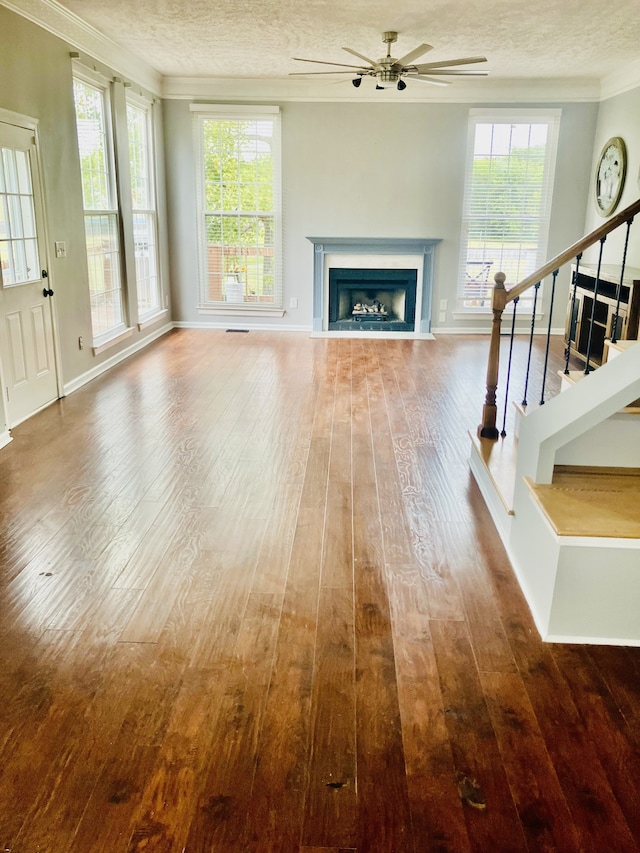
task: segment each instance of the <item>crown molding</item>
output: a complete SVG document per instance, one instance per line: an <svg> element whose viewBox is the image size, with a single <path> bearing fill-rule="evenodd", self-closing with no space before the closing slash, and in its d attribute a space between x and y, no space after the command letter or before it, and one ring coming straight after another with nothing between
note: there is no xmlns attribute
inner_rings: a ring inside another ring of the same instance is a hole
<svg viewBox="0 0 640 853"><path fill-rule="evenodd" d="M601 82L601 101L640 87L640 60L638 60L604 77Z"/></svg>
<svg viewBox="0 0 640 853"><path fill-rule="evenodd" d="M458 80L447 88L434 87L415 81L408 81L406 90L399 92L394 89L375 90L373 81L367 81L356 91L346 80L338 84L286 78L209 78L163 77L162 97L167 99L248 101L305 102L423 103L427 102L446 103L530 103L597 102L600 98L600 81L594 78L546 78L534 79L498 78L469 81Z"/></svg>
<svg viewBox="0 0 640 853"><path fill-rule="evenodd" d="M54 0L0 0L1 5L36 24L56 36L108 66L118 73L142 86L155 95L160 95L162 88L162 75L146 63L87 23L78 16Z"/></svg>

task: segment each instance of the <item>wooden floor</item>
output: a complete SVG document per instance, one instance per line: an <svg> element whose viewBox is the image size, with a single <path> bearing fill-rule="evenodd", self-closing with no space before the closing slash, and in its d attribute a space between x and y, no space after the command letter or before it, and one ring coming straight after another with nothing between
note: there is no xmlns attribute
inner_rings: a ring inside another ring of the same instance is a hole
<svg viewBox="0 0 640 853"><path fill-rule="evenodd" d="M640 649L543 645L468 468L469 431L479 422L488 340L481 337L441 337L438 341L312 340L304 335L179 330L20 426L0 456L0 849L12 853L339 853L517 853L623 853L640 850Z"/></svg>

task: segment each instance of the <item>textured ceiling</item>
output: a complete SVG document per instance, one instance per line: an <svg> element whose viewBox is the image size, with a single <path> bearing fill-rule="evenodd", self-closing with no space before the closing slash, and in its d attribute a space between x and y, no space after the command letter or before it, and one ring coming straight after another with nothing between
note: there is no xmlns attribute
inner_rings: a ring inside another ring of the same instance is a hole
<svg viewBox="0 0 640 853"><path fill-rule="evenodd" d="M398 58L424 41L435 47L425 62L483 53L489 60L486 67L494 77L603 77L640 59L640 8L638 0L620 0L609 7L600 0L432 0L428 5L422 0L215 0L73 0L62 0L62 5L166 76L200 77L284 78L292 71L324 69L292 61L293 55L338 62L353 61L340 48L347 45L375 59L385 55L380 33L391 29L400 33L391 53Z"/></svg>

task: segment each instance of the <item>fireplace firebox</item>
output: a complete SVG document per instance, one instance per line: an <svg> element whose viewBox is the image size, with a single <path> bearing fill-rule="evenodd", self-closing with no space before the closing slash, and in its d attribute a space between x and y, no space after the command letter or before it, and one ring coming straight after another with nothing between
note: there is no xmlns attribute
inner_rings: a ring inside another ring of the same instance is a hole
<svg viewBox="0 0 640 853"><path fill-rule="evenodd" d="M375 269L329 268L329 281L328 331L339 331L413 332L415 328L417 269Z"/></svg>
<svg viewBox="0 0 640 853"><path fill-rule="evenodd" d="M383 269L386 275L390 271L409 267L418 279L414 297L410 295L411 300L415 299L412 319L405 315L405 319L397 322L407 322L411 330L402 332L392 331L390 336L396 335L411 338L431 339L431 314L434 283L434 257L436 245L441 242L439 238L364 237L307 237L313 246L313 334L319 336L360 334L386 336L391 329L389 320L369 319L359 321L352 318L346 317L347 327L340 330L330 327L329 316L329 278L332 267L363 269L366 274L372 269ZM385 294L385 298L376 297L379 302L385 305L389 301ZM366 297L367 302L375 301L376 295ZM357 256L362 256L362 263L358 262ZM338 322L337 317L332 322Z"/></svg>

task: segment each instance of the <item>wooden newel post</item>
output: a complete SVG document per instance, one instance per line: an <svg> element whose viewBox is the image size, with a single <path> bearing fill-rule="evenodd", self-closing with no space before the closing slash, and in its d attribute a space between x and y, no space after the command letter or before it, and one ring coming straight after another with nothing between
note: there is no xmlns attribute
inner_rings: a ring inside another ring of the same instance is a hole
<svg viewBox="0 0 640 853"><path fill-rule="evenodd" d="M482 422L478 428L478 436L495 440L500 436L496 427L497 413L496 398L499 370L500 340L502 315L506 304L507 292L504 285L506 278L505 273L499 272L494 275L495 284L492 293L492 308L493 316L489 354L486 378L486 395L482 415Z"/></svg>

